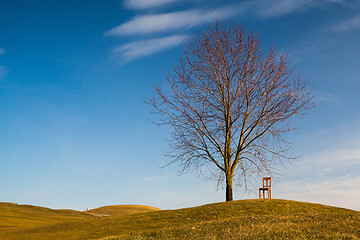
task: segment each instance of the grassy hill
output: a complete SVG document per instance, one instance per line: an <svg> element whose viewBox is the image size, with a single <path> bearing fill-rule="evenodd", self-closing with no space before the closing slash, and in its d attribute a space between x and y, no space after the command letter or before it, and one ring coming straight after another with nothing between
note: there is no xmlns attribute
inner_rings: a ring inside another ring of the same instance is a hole
<svg viewBox="0 0 360 240"><path fill-rule="evenodd" d="M84 220L89 219L94 219L99 218L92 215L72 210L54 210L47 208L28 205L19 205L17 204L0 202L0 233L5 230L10 229L16 229L36 227L52 224L64 222Z"/></svg>
<svg viewBox="0 0 360 240"><path fill-rule="evenodd" d="M104 240L127 239L360 239L360 212L340 208L308 203L284 200L261 200L255 199L211 204L197 207L175 210L155 211L122 216L116 215L120 212L117 205L98 209L104 214L104 210L111 215L111 208L116 212L113 216L99 217L84 213L77 213L70 219L63 222L64 218L58 222L36 227L16 227L0 232L1 239L93 239Z"/></svg>
<svg viewBox="0 0 360 240"><path fill-rule="evenodd" d="M96 216L124 216L139 213L149 212L154 211L158 211L162 209L160 209L155 207L139 205L109 205L111 206L106 206L86 211L83 212L86 213L92 214Z"/></svg>

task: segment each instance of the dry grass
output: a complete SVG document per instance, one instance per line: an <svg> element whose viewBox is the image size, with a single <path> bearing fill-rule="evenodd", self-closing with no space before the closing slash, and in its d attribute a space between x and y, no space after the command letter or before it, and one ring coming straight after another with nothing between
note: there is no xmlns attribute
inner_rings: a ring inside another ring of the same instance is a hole
<svg viewBox="0 0 360 240"><path fill-rule="evenodd" d="M211 204L198 207L165 211L156 211L125 216L118 216L86 219L63 223L49 225L41 227L29 228L25 231L20 229L9 231L0 238L3 239L96 239L100 240L133 239L360 239L360 212L315 204L300 202L274 199L272 200L248 200Z"/></svg>
<svg viewBox="0 0 360 240"><path fill-rule="evenodd" d="M10 203L4 203L0 202L0 234L3 230L10 229L16 229L36 227L57 223L90 219L95 219L96 217L88 214L72 210L54 210L47 208L40 207L28 205L21 205Z"/></svg>
<svg viewBox="0 0 360 240"><path fill-rule="evenodd" d="M109 206L106 206L86 211L83 212L99 216L124 216L133 214L157 211L162 210L160 209L155 207L139 205L113 205Z"/></svg>

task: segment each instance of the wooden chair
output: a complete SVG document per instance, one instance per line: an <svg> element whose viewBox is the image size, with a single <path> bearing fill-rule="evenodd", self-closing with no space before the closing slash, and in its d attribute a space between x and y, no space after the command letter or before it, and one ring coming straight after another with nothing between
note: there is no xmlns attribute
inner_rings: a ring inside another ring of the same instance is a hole
<svg viewBox="0 0 360 240"><path fill-rule="evenodd" d="M271 199L271 177L264 177L263 180L263 187L261 188L259 188L259 199L263 198L264 200L266 197L265 192L267 192L267 198L270 199Z"/></svg>

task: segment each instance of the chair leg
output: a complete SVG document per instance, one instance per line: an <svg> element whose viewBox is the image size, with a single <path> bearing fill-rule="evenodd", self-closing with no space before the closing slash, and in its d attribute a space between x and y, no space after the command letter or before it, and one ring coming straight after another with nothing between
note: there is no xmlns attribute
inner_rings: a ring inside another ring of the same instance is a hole
<svg viewBox="0 0 360 240"><path fill-rule="evenodd" d="M260 189L259 190L259 199L265 198L265 194L264 190Z"/></svg>

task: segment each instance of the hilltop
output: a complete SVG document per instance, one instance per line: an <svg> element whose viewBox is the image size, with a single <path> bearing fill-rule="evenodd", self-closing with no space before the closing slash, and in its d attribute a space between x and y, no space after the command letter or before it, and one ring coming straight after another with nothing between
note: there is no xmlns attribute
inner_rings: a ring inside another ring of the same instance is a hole
<svg viewBox="0 0 360 240"><path fill-rule="evenodd" d="M86 213L75 214L76 218L63 222L49 224L45 226L22 228L3 229L0 233L3 239L93 239L102 240L131 239L260 239L346 239L355 239L360 238L360 212L346 209L302 202L283 200L264 200L254 199L217 203L196 207L173 210L154 211L127 215L119 215L121 206L110 206L97 209L96 212L102 214L106 212L111 216L111 209L114 209L113 216L99 217Z"/></svg>
<svg viewBox="0 0 360 240"><path fill-rule="evenodd" d="M160 211L161 209L155 207L140 205L109 205L111 206L106 206L98 208L85 211L83 212L86 213L91 214L97 216L124 216L138 213L142 213L156 211Z"/></svg>

